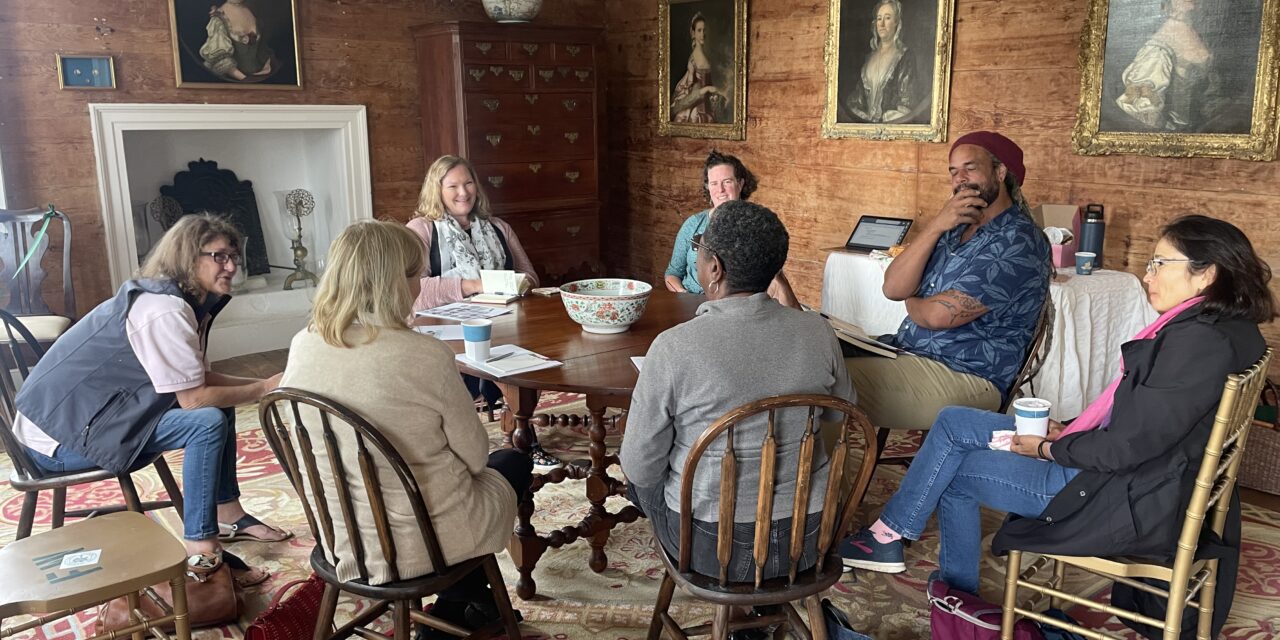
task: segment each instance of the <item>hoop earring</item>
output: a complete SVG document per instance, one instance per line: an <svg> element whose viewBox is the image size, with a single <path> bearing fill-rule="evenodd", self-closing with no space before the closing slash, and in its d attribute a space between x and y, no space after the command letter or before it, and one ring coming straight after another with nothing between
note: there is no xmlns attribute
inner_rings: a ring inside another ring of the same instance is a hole
<svg viewBox="0 0 1280 640"><path fill-rule="evenodd" d="M714 293L718 293L719 289L719 281L710 284L707 288L709 292Z"/></svg>

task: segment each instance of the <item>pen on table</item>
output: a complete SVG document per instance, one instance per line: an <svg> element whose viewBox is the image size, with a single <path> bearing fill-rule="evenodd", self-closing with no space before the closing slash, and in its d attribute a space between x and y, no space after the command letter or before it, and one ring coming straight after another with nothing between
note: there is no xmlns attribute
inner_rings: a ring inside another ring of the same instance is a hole
<svg viewBox="0 0 1280 640"><path fill-rule="evenodd" d="M484 363L490 363L515 355L516 352L509 352L503 354L492 357L485 360Z"/></svg>

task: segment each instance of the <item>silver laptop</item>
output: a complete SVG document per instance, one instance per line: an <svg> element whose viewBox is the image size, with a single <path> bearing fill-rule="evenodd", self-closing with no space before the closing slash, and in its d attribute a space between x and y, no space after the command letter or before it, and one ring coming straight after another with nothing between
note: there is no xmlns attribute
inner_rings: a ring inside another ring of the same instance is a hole
<svg viewBox="0 0 1280 640"><path fill-rule="evenodd" d="M908 219L867 215L862 215L846 243L843 249L855 253L869 253L873 250L884 250L896 245L901 244L913 222L912 218Z"/></svg>

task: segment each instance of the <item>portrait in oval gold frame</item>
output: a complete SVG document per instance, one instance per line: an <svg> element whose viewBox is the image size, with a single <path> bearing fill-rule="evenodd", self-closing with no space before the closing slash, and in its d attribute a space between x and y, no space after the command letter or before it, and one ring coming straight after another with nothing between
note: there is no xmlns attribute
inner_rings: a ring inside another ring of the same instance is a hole
<svg viewBox="0 0 1280 640"><path fill-rule="evenodd" d="M1280 0L1243 0L1238 2L1173 0L1092 0L1081 40L1081 100L1073 136L1074 151L1084 155L1127 154L1170 157L1216 157L1263 161L1277 157L1277 49L1280 44Z"/></svg>
<svg viewBox="0 0 1280 640"><path fill-rule="evenodd" d="M830 0L824 63L827 95L822 124L822 136L826 138L862 138L878 140L913 140L939 142L946 141L955 0L926 0L922 2L902 2L898 0Z"/></svg>
<svg viewBox="0 0 1280 640"><path fill-rule="evenodd" d="M659 86L658 135L737 140L745 140L747 85L747 0L658 0L658 82Z"/></svg>

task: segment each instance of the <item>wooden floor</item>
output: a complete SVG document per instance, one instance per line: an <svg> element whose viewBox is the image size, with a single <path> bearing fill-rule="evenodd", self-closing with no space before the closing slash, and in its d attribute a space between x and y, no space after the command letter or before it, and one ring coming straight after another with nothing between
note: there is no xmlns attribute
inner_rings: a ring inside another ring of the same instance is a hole
<svg viewBox="0 0 1280 640"><path fill-rule="evenodd" d="M247 355L215 362L211 365L215 371L231 375L260 378L268 377L284 370L288 353L287 349ZM1280 496L1242 487L1240 491L1242 501L1280 512Z"/></svg>

